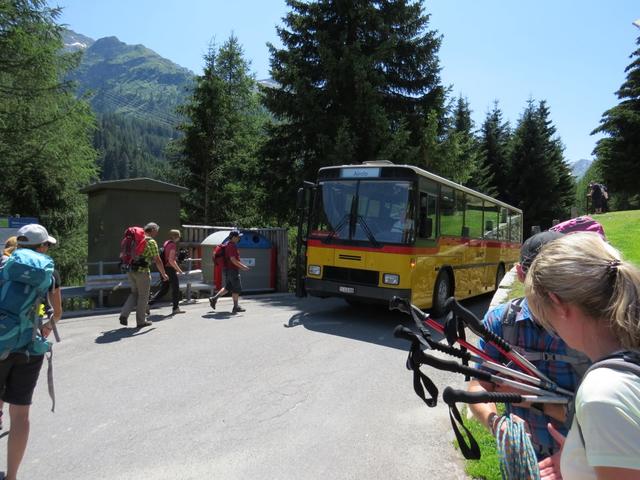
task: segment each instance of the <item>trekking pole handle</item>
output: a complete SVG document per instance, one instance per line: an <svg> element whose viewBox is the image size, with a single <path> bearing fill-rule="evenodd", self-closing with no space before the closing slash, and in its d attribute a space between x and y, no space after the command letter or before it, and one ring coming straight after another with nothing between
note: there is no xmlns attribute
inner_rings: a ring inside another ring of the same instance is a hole
<svg viewBox="0 0 640 480"><path fill-rule="evenodd" d="M522 395L515 393L507 393L482 391L470 392L465 390L455 389L449 386L444 389L442 396L443 401L449 405L459 402L470 404L483 403L519 403L523 401Z"/></svg>
<svg viewBox="0 0 640 480"><path fill-rule="evenodd" d="M551 395L522 395L511 392L492 392L480 391L472 392L456 389L449 386L444 389L442 396L443 401L449 405L459 402L470 404L483 403L518 403L525 402L566 404L570 401L566 397Z"/></svg>
<svg viewBox="0 0 640 480"><path fill-rule="evenodd" d="M449 371L450 372L463 374L477 379L490 382L493 376L487 372L475 368L462 365L454 361L445 360L420 352L417 360L421 363L431 366L439 370Z"/></svg>
<svg viewBox="0 0 640 480"><path fill-rule="evenodd" d="M412 342L417 340L415 332L408 328L402 325L397 325L393 333L394 337L403 339Z"/></svg>
<svg viewBox="0 0 640 480"><path fill-rule="evenodd" d="M398 310L404 313L410 313L411 306L408 300L404 298L397 296L393 296L389 302L389 310L393 311L394 310Z"/></svg>
<svg viewBox="0 0 640 480"><path fill-rule="evenodd" d="M461 318L464 322L473 332L487 340L496 344L506 352L510 352L512 349L510 345L500 337L493 332L487 329L481 321L469 310L463 307L454 297L450 297L445 303L445 311L452 311L457 317Z"/></svg>

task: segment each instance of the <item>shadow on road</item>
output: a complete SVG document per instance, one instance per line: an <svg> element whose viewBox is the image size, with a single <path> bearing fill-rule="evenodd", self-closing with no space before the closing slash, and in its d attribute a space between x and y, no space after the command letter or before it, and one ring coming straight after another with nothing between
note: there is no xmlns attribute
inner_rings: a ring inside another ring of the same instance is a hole
<svg viewBox="0 0 640 480"><path fill-rule="evenodd" d="M348 305L340 299L327 299L305 298L301 299L291 296L283 296L276 299L270 299L266 301L271 305L276 304L281 307L288 307L295 312L284 325L287 329L301 326L312 331L349 338L356 340L385 346L402 350L408 350L408 344L405 340L393 338L393 329L400 324L414 329L414 324L409 316L396 311L390 311L383 305L372 305L361 307L353 307ZM485 313L491 300L492 295L484 295L464 301L461 303L481 319ZM433 331L433 339L441 340L441 336Z"/></svg>
<svg viewBox="0 0 640 480"><path fill-rule="evenodd" d="M218 312L212 312L202 315L201 318L209 319L222 320L228 319L236 316L238 315L228 311L222 311Z"/></svg>
<svg viewBox="0 0 640 480"><path fill-rule="evenodd" d="M116 329L103 332L96 338L95 343L100 344L106 344L115 342L119 341L123 339L135 337L146 334L154 330L154 328L147 328L141 329L124 327Z"/></svg>

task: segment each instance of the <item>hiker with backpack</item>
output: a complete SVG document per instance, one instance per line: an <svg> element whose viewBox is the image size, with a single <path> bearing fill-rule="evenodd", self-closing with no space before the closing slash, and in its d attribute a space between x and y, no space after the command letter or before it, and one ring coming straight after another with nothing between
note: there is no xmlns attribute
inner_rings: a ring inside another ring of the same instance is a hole
<svg viewBox="0 0 640 480"><path fill-rule="evenodd" d="M591 198L594 213L598 214L602 213L605 201L608 199L608 194L606 188L602 185L598 183L594 182L590 182L587 195Z"/></svg>
<svg viewBox="0 0 640 480"><path fill-rule="evenodd" d="M487 313L483 320L484 325L492 332L503 338L530 361L544 374L563 388L574 392L582 375L589 365L588 359L582 354L569 348L562 339L545 331L531 313L526 298L518 298L498 306ZM518 417L526 423L530 431L532 444L539 460L549 457L556 451L556 445L547 428L548 423L553 423L559 431L566 433L569 428L568 415L565 407L557 404L540 404L518 405L506 404L506 414ZM547 243L562 237L561 233L548 231L536 234L523 243L520 254L520 263L516 265L516 273L519 281L524 283L527 272L540 249ZM480 403L468 405L474 416L494 434L501 418L494 403ZM467 391L501 391L494 384L477 380L471 380ZM481 339L477 342L479 348L501 362L505 360L495 347Z"/></svg>
<svg viewBox="0 0 640 480"><path fill-rule="evenodd" d="M7 444L7 465L6 480L16 480L18 470L27 447L30 427L29 415L33 394L45 355L51 348L46 339L62 316L62 307L59 275L54 270L53 260L47 255L50 246L57 243L55 238L51 237L43 226L35 224L22 226L17 233L18 247L5 263L1 273L0 302L0 324L4 333L0 340L0 388L2 402L8 403L11 426ZM49 321L43 325L39 316L42 299L47 300L51 314Z"/></svg>
<svg viewBox="0 0 640 480"><path fill-rule="evenodd" d="M632 264L623 260L619 252L600 237L591 233L578 233L564 236L544 246L532 264L525 281L525 295L532 311L544 327L556 333L570 346L586 354L593 364L585 374L574 399L575 413L569 434L566 438L549 426L550 431L562 447L560 452L540 463L541 478L619 480L640 478L640 270Z"/></svg>
<svg viewBox="0 0 640 480"><path fill-rule="evenodd" d="M159 255L159 250L155 238L159 231L159 227L155 222L150 222L145 226L141 236L138 227L132 227L126 231L121 244L121 260L123 268L126 272L131 286L131 292L121 310L119 319L120 325L128 326L128 317L132 310L136 309L136 327L140 328L152 325L152 322L146 319L148 308L151 280L150 265L154 262L164 282L168 279L163 263Z"/></svg>
<svg viewBox="0 0 640 480"><path fill-rule="evenodd" d="M209 298L211 308L215 310L217 300L228 292L232 293L233 304L232 313L238 313L246 311L239 304L239 298L242 288L239 270L249 271L249 267L241 262L237 245L243 235L237 230L232 230L226 240L216 247L216 251L214 251L214 260L215 268L223 268L225 280L225 286L213 296Z"/></svg>
<svg viewBox="0 0 640 480"><path fill-rule="evenodd" d="M150 306L166 295L170 287L172 295L172 315L186 313L179 308L180 293L179 280L177 275L183 273L177 261L177 244L181 238L181 234L179 230L170 230L169 235L169 239L164 242L160 255L169 280L163 280L160 288L152 297L149 302Z"/></svg>

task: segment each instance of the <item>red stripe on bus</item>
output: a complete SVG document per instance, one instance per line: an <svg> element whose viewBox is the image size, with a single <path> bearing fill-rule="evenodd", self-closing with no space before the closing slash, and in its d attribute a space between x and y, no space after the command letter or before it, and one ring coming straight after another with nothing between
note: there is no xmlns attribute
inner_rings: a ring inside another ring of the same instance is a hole
<svg viewBox="0 0 640 480"><path fill-rule="evenodd" d="M467 244L471 247L512 248L519 248L519 244L510 242L491 241L487 240L471 239L442 238L437 247L392 246L386 245L379 248L334 244L324 244L321 240L309 239L306 244L311 247L324 248L329 248L345 250L403 254L435 254L439 252L440 247Z"/></svg>

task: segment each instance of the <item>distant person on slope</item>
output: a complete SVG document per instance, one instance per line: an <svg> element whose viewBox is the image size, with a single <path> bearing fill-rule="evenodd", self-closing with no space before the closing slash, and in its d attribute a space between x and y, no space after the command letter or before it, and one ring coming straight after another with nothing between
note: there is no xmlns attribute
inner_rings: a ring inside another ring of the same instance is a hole
<svg viewBox="0 0 640 480"><path fill-rule="evenodd" d="M602 213L603 205L605 198L605 190L603 190L603 186L599 184L594 182L589 182L589 189L587 195L591 198L594 211L594 213L598 214Z"/></svg>

